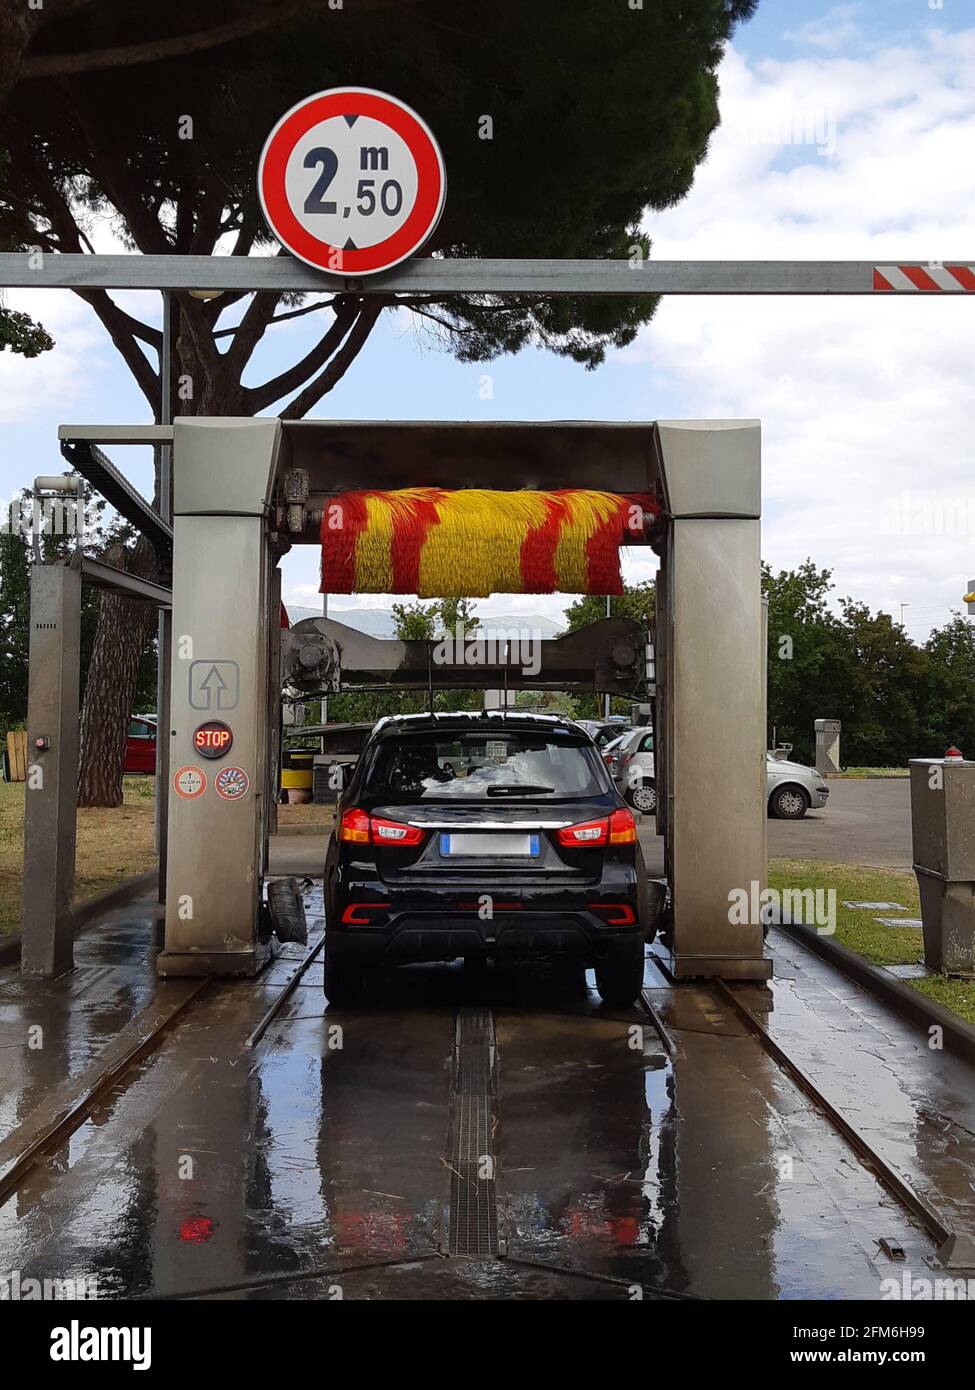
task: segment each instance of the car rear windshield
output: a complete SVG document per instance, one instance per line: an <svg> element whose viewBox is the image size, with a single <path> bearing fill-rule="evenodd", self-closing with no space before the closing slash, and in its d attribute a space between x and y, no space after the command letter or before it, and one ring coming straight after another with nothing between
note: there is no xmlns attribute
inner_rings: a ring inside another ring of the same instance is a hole
<svg viewBox="0 0 975 1390"><path fill-rule="evenodd" d="M387 738L382 742L367 784L369 792L426 800L516 800L523 796L548 800L600 795L605 790L597 757L591 746L577 739L556 733L501 729L475 732L425 732Z"/></svg>

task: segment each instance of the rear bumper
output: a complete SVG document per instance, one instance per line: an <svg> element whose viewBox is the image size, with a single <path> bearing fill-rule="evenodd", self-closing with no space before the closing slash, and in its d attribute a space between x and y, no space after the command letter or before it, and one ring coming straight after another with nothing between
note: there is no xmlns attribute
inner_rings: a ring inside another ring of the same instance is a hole
<svg viewBox="0 0 975 1390"><path fill-rule="evenodd" d="M636 916L638 907L634 901L625 904L637 920L623 925L617 919L627 915L619 906L595 908L578 904L548 911L496 909L492 918L480 918L477 911L355 908L355 916L380 919L376 925L344 925L339 921L327 927L335 948L364 966L425 961L451 960L461 956L479 955L510 958L564 956L592 961L601 955L610 941L622 938L645 937L645 929Z"/></svg>

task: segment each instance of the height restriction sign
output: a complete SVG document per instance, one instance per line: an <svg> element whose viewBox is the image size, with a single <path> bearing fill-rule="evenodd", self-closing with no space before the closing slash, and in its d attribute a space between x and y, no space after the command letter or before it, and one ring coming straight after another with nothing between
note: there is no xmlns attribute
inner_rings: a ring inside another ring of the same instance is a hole
<svg viewBox="0 0 975 1390"><path fill-rule="evenodd" d="M258 191L267 222L284 247L303 261L325 271L361 276L388 270L415 253L435 230L445 199L445 172L441 150L425 122L409 107L388 95L366 88L340 88L309 96L285 114L273 129L263 149L258 170Z"/></svg>

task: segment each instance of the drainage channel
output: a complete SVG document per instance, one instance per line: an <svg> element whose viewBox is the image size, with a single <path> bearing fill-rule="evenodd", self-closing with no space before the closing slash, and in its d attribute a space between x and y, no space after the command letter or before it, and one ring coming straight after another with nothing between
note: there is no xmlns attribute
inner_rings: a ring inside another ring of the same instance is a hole
<svg viewBox="0 0 975 1390"><path fill-rule="evenodd" d="M496 1137L497 1109L497 1050L493 1014L490 1009L470 1007L459 1010L456 1021L449 1109L447 1163L449 1174L449 1199L447 1229L447 1248L449 1255L492 1256L504 1255L504 1243L499 1232Z"/></svg>

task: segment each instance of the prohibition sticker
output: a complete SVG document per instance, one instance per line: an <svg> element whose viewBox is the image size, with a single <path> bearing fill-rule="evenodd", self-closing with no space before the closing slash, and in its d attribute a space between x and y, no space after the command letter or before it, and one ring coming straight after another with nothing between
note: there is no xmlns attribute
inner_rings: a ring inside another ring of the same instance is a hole
<svg viewBox="0 0 975 1390"><path fill-rule="evenodd" d="M362 277L389 269L416 253L435 229L443 209L446 185L443 157L434 135L419 115L399 99L369 88L333 88L305 98L281 118L264 145L258 168L258 192L267 223L284 247L298 258L322 270Z"/></svg>
<svg viewBox="0 0 975 1390"><path fill-rule="evenodd" d="M217 774L214 781L215 788L218 794L225 799L232 800L239 799L245 795L249 788L249 778L243 767L229 766L222 769Z"/></svg>
<svg viewBox="0 0 975 1390"><path fill-rule="evenodd" d="M194 799L200 796L205 791L207 784L207 778L202 769L196 766L189 765L181 768L174 774L173 785L175 792L180 796L186 799Z"/></svg>

